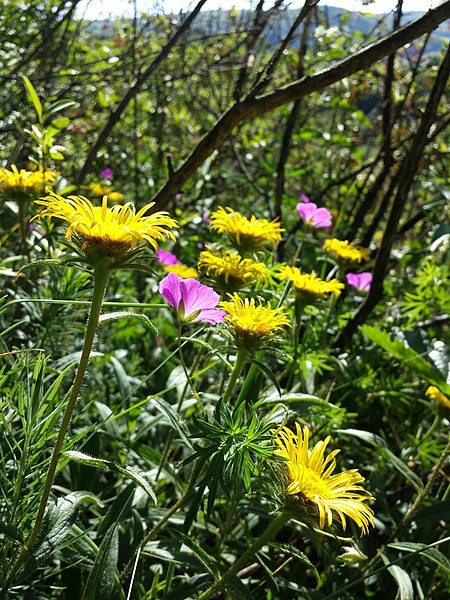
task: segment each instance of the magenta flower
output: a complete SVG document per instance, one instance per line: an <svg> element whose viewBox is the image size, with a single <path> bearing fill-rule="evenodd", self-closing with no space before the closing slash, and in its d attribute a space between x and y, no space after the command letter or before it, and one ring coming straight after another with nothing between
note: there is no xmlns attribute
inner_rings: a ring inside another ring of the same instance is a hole
<svg viewBox="0 0 450 600"><path fill-rule="evenodd" d="M177 264L180 264L180 262L174 254L170 252L162 250L163 249L158 249L156 253L157 259L159 263L165 267L170 266Z"/></svg>
<svg viewBox="0 0 450 600"><path fill-rule="evenodd" d="M304 194L300 194L300 196L299 197L302 203L310 203L310 201L309 197Z"/></svg>
<svg viewBox="0 0 450 600"><path fill-rule="evenodd" d="M108 180L112 178L113 176L113 172L111 169L107 168L103 168L102 171L102 178Z"/></svg>
<svg viewBox="0 0 450 600"><path fill-rule="evenodd" d="M361 291L369 292L371 285L373 277L372 272L363 272L358 274L354 273L348 273L346 276L348 284L356 288Z"/></svg>
<svg viewBox="0 0 450 600"><path fill-rule="evenodd" d="M301 202L297 204L297 209L301 218L305 224L318 228L323 228L330 227L332 223L332 215L326 208L318 208L316 204L308 201L309 202Z"/></svg>
<svg viewBox="0 0 450 600"><path fill-rule="evenodd" d="M219 296L212 288L202 284L193 278L184 279L173 273L169 273L160 283L159 288L161 294L177 311L180 323L188 323L201 321L214 325L225 320L226 312L215 308L220 300Z"/></svg>

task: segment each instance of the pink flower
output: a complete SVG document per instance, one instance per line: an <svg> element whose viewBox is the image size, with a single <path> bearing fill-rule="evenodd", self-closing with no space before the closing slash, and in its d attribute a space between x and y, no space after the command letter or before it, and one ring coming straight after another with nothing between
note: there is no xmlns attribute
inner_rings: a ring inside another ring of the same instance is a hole
<svg viewBox="0 0 450 600"><path fill-rule="evenodd" d="M318 228L322 227L323 228L330 227L332 223L332 215L326 208L318 208L316 204L308 201L309 202L301 202L297 204L297 209L301 218L306 225L310 225Z"/></svg>
<svg viewBox="0 0 450 600"><path fill-rule="evenodd" d="M302 203L310 203L310 201L309 197L304 194L300 194L300 196L299 197Z"/></svg>
<svg viewBox="0 0 450 600"><path fill-rule="evenodd" d="M193 278L184 279L173 273L169 273L160 283L159 288L160 292L165 299L177 310L179 321L183 323L197 322L202 321L213 325L223 321L225 317L226 312L215 308L220 300L219 296L212 288L202 284Z"/></svg>
<svg viewBox="0 0 450 600"><path fill-rule="evenodd" d="M156 253L157 259L160 264L166 267L171 266L176 264L180 264L180 262L175 255L170 252L162 250L163 249L158 249Z"/></svg>
<svg viewBox="0 0 450 600"><path fill-rule="evenodd" d="M356 288L361 291L369 292L371 285L373 277L372 272L363 272L358 274L354 273L348 273L346 276L348 284Z"/></svg>
<svg viewBox="0 0 450 600"><path fill-rule="evenodd" d="M112 178L113 176L113 172L111 169L107 168L103 168L102 171L102 178L108 180Z"/></svg>

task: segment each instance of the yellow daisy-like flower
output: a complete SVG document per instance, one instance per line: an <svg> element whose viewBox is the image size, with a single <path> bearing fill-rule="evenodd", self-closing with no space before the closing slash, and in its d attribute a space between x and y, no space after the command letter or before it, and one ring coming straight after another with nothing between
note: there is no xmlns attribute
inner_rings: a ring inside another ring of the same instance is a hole
<svg viewBox="0 0 450 600"><path fill-rule="evenodd" d="M92 195L101 197L106 196L110 201L121 202L123 201L124 197L122 193L112 191L110 187L104 184L100 183L92 183L88 186Z"/></svg>
<svg viewBox="0 0 450 600"><path fill-rule="evenodd" d="M303 273L300 268L286 265L280 268L279 275L280 279L286 279L292 281L296 293L303 299L309 303L328 294L333 294L338 297L346 286L336 279L325 281L316 276L313 270L311 274Z"/></svg>
<svg viewBox="0 0 450 600"><path fill-rule="evenodd" d="M284 313L282 308L278 308L272 309L270 303L264 306L262 303L256 304L255 299L241 299L237 293L229 294L230 300L220 302L218 307L226 311L225 320L232 326L237 347L241 347L252 353L262 345L270 340L278 331L282 330L284 326L290 326L290 321L288 316Z"/></svg>
<svg viewBox="0 0 450 600"><path fill-rule="evenodd" d="M157 241L162 240L166 237L174 240L175 236L169 230L177 226L177 222L169 216L167 212L157 212L144 217L146 212L154 206L153 202L146 205L137 212L133 204L129 203L107 207L107 197L103 197L102 206L94 206L89 200L82 196L70 196L66 198L53 193L34 202L45 207L37 217L59 218L70 223L65 237L69 238L75 233L82 241L81 248L85 255L88 263L94 265L101 259L107 259L112 261L111 266L123 261L128 252L138 246L148 242L156 251L158 247Z"/></svg>
<svg viewBox="0 0 450 600"><path fill-rule="evenodd" d="M437 387L433 386L429 386L425 393L427 397L431 399L434 403L439 413L442 413L442 416L450 416L450 399L440 391Z"/></svg>
<svg viewBox="0 0 450 600"><path fill-rule="evenodd" d="M263 218L256 218L253 214L250 219L229 208L220 207L211 214L210 229L214 231L227 234L231 241L241 253L253 252L280 242L282 238L281 233L283 230L280 223L277 220L269 221Z"/></svg>
<svg viewBox="0 0 450 600"><path fill-rule="evenodd" d="M356 469L332 475L336 465L335 457L339 450L334 450L325 458L325 450L330 440L330 436L316 444L310 452L308 447L309 437L309 431L306 426L303 431L297 422L295 433L285 426L274 440L278 446L275 453L286 459L285 466L289 483L285 493L289 496L297 496L296 501L306 509L316 508L319 516L319 526L322 530L325 525L332 526L334 513L338 516L345 531L347 522L346 518L352 519L361 529L362 534L367 533L369 526L374 524L374 512L364 502L374 498L371 494L359 485L364 479Z"/></svg>
<svg viewBox="0 0 450 600"><path fill-rule="evenodd" d="M15 197L29 196L33 194L38 194L43 192L46 186L54 184L56 179L56 173L48 170L46 171L39 170L35 171L28 171L24 169L18 169L16 165L11 165L11 170L4 168L0 168L0 189L10 193Z"/></svg>
<svg viewBox="0 0 450 600"><path fill-rule="evenodd" d="M324 250L333 254L337 260L345 262L355 262L359 263L368 261L371 259L367 249L360 246L355 245L348 241L341 241L334 238L325 241L323 246Z"/></svg>
<svg viewBox="0 0 450 600"><path fill-rule="evenodd" d="M256 282L258 279L267 280L269 270L265 264L256 262L249 258L243 259L239 254L229 251L219 253L207 247L205 251L201 252L198 264L199 269L205 270L206 274L215 278L216 282L221 289L231 292L235 291L252 282Z"/></svg>
<svg viewBox="0 0 450 600"><path fill-rule="evenodd" d="M164 271L174 273L180 277L186 279L191 278L198 279L199 275L196 269L180 263L164 267Z"/></svg>

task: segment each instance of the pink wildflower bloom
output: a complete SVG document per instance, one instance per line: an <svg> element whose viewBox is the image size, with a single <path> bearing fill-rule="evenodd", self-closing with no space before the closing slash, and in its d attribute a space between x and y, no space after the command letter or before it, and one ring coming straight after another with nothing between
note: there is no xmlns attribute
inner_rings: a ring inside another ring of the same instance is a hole
<svg viewBox="0 0 450 600"><path fill-rule="evenodd" d="M308 201L309 202L298 203L296 207L302 220L306 225L310 225L318 228L322 227L323 228L330 227L332 223L332 215L326 208L318 208L316 204Z"/></svg>
<svg viewBox="0 0 450 600"><path fill-rule="evenodd" d="M372 272L363 272L358 274L354 273L348 273L346 276L348 284L356 288L361 291L369 292L371 285L373 277Z"/></svg>
<svg viewBox="0 0 450 600"><path fill-rule="evenodd" d="M102 178L108 180L112 178L113 176L113 172L111 169L107 168L103 168L102 171Z"/></svg>
<svg viewBox="0 0 450 600"><path fill-rule="evenodd" d="M159 288L160 292L165 299L177 310L179 321L183 323L197 322L201 321L214 325L225 320L226 312L215 308L220 300L219 296L211 287L204 285L192 278L184 279L173 273L169 273L160 283Z"/></svg>
<svg viewBox="0 0 450 600"><path fill-rule="evenodd" d="M302 203L310 203L310 201L309 197L304 194L300 194L300 196L299 197Z"/></svg>
<svg viewBox="0 0 450 600"><path fill-rule="evenodd" d="M180 262L174 254L170 252L162 250L163 249L158 249L156 253L157 259L159 263L165 267L170 266L172 266L176 264L180 264Z"/></svg>

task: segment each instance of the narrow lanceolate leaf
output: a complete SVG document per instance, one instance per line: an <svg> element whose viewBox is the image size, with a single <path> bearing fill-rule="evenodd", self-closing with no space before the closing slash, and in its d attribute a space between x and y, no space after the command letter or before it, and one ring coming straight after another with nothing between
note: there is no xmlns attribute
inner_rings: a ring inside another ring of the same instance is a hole
<svg viewBox="0 0 450 600"><path fill-rule="evenodd" d="M422 356L416 352L410 347L405 345L399 340L391 340L387 333L371 326L365 325L359 328L369 339L380 346L395 358L403 362L404 365L412 369L415 375L435 386L444 394L450 395L450 386L438 371Z"/></svg>
<svg viewBox="0 0 450 600"><path fill-rule="evenodd" d="M36 111L38 118L39 122L42 122L43 113L43 109L42 104L30 80L26 76L22 75L22 78L26 87L27 94L33 105Z"/></svg>
<svg viewBox="0 0 450 600"><path fill-rule="evenodd" d="M215 578L219 578L221 574L219 568L217 564L208 553L204 550L195 542L188 536L179 530L171 529L171 533L172 533L185 545L191 550L194 555L200 562Z"/></svg>
<svg viewBox="0 0 450 600"><path fill-rule="evenodd" d="M425 544L421 543L403 542L393 543L389 544L389 547L402 551L415 554L419 553L431 561L436 563L450 573L450 562L445 555L436 549Z"/></svg>
<svg viewBox="0 0 450 600"><path fill-rule="evenodd" d="M128 311L119 311L117 312L107 313L100 315L99 323L111 320L116 320L122 318L131 318L139 320L147 327L152 330L154 334L158 333L156 328L147 316L140 313L136 313Z"/></svg>
<svg viewBox="0 0 450 600"><path fill-rule="evenodd" d="M180 418L172 406L161 398L157 397L153 397L151 401L155 404L158 409L167 417L170 423L187 446L191 449L193 449L192 443L190 439L190 434L188 429L185 424Z"/></svg>
<svg viewBox="0 0 450 600"><path fill-rule="evenodd" d="M347 434L362 439L378 449L380 453L386 457L386 458L399 473L414 486L417 491L423 490L423 482L406 464L387 448L384 439L375 434L363 430L349 429L344 430L337 430L341 433Z"/></svg>
<svg viewBox="0 0 450 600"><path fill-rule="evenodd" d="M83 593L82 600L109 600L112 596L114 580L117 570L117 566L119 546L119 537L117 523L115 523L109 529L102 542L90 573Z"/></svg>
<svg viewBox="0 0 450 600"><path fill-rule="evenodd" d="M145 477L130 467L119 465L113 462L91 456L87 454L77 451L68 451L63 454L69 458L77 462L88 466L106 469L117 472L132 480L144 490L151 497L155 504L157 502L156 497L149 483Z"/></svg>
<svg viewBox="0 0 450 600"><path fill-rule="evenodd" d="M405 570L400 567L396 565L388 566L387 567L388 572L392 575L396 582L398 587L398 591L396 596L396 600L414 600L414 592L412 583L411 579L409 575ZM382 555L383 562L387 565L389 565L389 559L384 555Z"/></svg>

